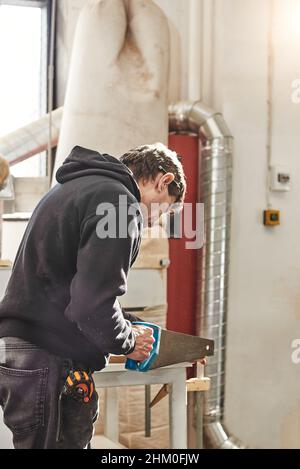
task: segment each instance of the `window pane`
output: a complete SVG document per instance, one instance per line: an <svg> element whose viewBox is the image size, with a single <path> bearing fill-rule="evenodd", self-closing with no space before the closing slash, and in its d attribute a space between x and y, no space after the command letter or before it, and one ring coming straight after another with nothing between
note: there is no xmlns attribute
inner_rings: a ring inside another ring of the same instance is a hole
<svg viewBox="0 0 300 469"><path fill-rule="evenodd" d="M38 118L45 111L44 98L45 81L42 66L42 54L44 53L42 31L43 12L41 8L5 5L0 5L0 61L1 65L0 82L0 135L4 135ZM38 155L26 161L12 167L12 174L19 176L38 176L43 173L42 168L45 164L45 155Z"/></svg>

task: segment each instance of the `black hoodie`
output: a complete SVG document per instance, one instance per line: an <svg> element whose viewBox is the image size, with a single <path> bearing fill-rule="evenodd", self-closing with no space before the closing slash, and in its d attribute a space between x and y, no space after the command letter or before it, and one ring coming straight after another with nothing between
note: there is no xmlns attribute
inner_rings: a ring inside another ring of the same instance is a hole
<svg viewBox="0 0 300 469"><path fill-rule="evenodd" d="M130 170L114 157L76 146L56 174L58 184L44 196L33 213L19 248L5 295L0 305L0 337L11 336L23 338L61 357L69 358L95 370L100 370L105 366L107 353L126 354L134 349L134 339L131 326L120 306L117 297L125 293L128 272L136 257L140 246L141 216L139 209L140 192ZM131 210L128 222L132 228L132 235L118 236L120 212L125 213L131 204L135 204L135 210ZM99 229L105 230L108 214L112 215L116 210L116 238L99 236ZM111 203L109 211L98 209L101 203ZM119 207L119 195L122 201Z"/></svg>

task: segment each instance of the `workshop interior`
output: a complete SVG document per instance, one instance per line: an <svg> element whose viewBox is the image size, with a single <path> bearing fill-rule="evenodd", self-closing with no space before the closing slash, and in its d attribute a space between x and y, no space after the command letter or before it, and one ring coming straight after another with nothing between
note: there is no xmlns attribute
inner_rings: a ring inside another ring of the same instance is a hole
<svg viewBox="0 0 300 469"><path fill-rule="evenodd" d="M300 448L300 287L299 213L300 183L300 0L0 0L0 210L0 297L4 296L19 246L33 211L43 196L56 184L55 173L76 145L120 158L127 150L146 144L162 143L179 155L186 177L187 189L183 211L166 216L155 236L145 227L139 254L129 273L127 293L119 298L122 307L153 329L155 344L148 362L137 362L124 356L110 355L106 369L93 373L100 404L100 413L90 445L92 449L191 449ZM0 407L0 449L13 448L12 434L5 424ZM189 229L179 230L183 218L190 219Z"/></svg>

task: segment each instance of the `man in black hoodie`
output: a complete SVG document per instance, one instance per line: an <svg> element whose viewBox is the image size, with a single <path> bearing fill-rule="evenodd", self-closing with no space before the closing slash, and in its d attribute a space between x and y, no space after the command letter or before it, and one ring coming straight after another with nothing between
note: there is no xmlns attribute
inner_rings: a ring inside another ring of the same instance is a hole
<svg viewBox="0 0 300 469"><path fill-rule="evenodd" d="M127 153L120 159L76 146L56 173L58 184L44 196L33 213L19 248L5 295L0 305L0 402L4 412L4 421L13 434L15 448L84 448L89 443L97 416L98 398L93 383L92 372L104 368L110 353L122 355L141 361L149 356L153 342L152 329L130 324L138 319L122 310L117 298L126 292L126 281L129 270L138 255L142 226L149 225L176 202L183 203L186 186L182 167L176 154L160 144L139 147ZM157 204L154 210L150 210L153 203Z"/></svg>

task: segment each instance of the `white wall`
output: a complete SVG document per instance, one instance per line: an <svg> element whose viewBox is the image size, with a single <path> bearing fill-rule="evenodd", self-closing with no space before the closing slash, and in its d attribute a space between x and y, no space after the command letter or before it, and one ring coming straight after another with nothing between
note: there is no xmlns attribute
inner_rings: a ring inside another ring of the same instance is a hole
<svg viewBox="0 0 300 469"><path fill-rule="evenodd" d="M300 335L300 298L299 294L300 276L300 253L298 246L300 183L299 169L300 123L300 105L293 104L291 98L291 85L293 80L300 77L300 0L275 1L275 49L273 162L290 166L292 178L292 192L271 195L271 204L282 211L282 226L268 229L262 225L262 211L266 206L266 183L267 159L266 155L267 117L267 37L270 1L252 0L243 3L238 0L219 0L221 6L223 54L220 72L216 79L221 91L218 98L219 106L235 138L234 188L229 303L229 320L226 407L226 420L231 430L249 444L262 447L300 447L300 414L299 397L300 382L299 367L291 362L291 342ZM296 28L291 28L291 20L297 16Z"/></svg>
<svg viewBox="0 0 300 469"><path fill-rule="evenodd" d="M300 0L275 0L275 65L274 100L273 161L290 166L292 178L292 189L290 193L274 194L270 198L274 207L282 210L282 226L271 229L262 226L262 211L266 206L266 186L267 164L266 154L267 118L267 34L270 0L157 0L169 18L173 30L172 37L179 41L180 47L173 45L173 69L176 70L176 61L181 64L181 73L173 74L170 100L194 97L188 72L192 65L188 59L190 54L189 45L193 45L202 57L202 69L195 68L194 73L199 74L199 95L209 104L222 112L235 138L234 183L229 302L228 344L226 390L226 421L231 431L248 445L260 447L300 447L300 367L291 363L291 341L300 336L300 251L298 247L299 231L300 172L300 105L293 104L291 98L291 82L300 76ZM59 0L59 98L62 105L73 33L79 9L85 0ZM199 12L197 1L201 3L199 22L202 43L200 44L196 29L191 27L190 5Z"/></svg>

